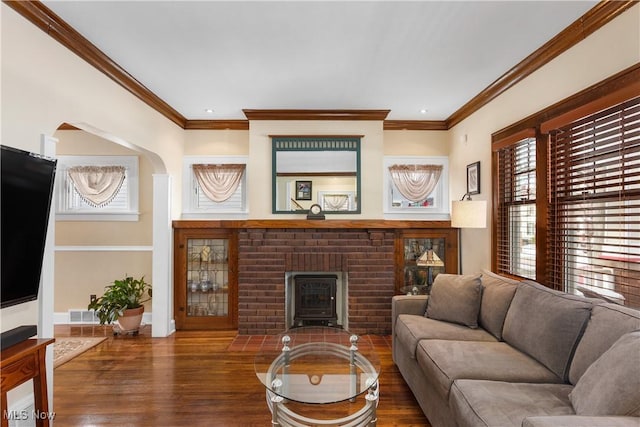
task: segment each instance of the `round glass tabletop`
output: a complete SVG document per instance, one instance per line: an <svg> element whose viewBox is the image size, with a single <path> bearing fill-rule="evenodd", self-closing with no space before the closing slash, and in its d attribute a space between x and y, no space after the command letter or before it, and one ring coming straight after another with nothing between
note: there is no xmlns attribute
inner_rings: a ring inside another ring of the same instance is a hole
<svg viewBox="0 0 640 427"><path fill-rule="evenodd" d="M255 371L258 378L269 391L285 399L302 403L319 404L333 403L351 399L369 390L377 382L380 371L380 363L372 343L368 337L359 337L342 329L326 327L301 327L291 329L278 335L266 337L255 359Z"/></svg>

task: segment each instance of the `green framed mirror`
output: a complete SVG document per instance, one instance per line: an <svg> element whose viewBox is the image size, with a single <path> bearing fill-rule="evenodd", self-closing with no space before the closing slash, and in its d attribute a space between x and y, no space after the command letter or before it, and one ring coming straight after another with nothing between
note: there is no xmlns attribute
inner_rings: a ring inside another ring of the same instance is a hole
<svg viewBox="0 0 640 427"><path fill-rule="evenodd" d="M361 155L360 148L361 136L271 136L272 142L272 214L307 214L309 209L314 204L320 205L324 214L357 214L361 212Z"/></svg>

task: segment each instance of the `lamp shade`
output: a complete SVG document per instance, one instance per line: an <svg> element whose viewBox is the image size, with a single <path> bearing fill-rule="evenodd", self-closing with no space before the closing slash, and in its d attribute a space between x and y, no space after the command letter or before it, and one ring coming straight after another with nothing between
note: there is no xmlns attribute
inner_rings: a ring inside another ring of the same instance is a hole
<svg viewBox="0 0 640 427"><path fill-rule="evenodd" d="M455 228L486 228L486 209L487 205L486 201L461 200L461 201L452 201L451 222L451 226Z"/></svg>

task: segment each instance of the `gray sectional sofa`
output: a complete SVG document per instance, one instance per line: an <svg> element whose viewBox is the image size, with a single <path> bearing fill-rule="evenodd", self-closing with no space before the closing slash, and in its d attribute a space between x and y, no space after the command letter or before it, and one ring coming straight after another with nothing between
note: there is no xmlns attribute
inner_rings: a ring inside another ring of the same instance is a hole
<svg viewBox="0 0 640 427"><path fill-rule="evenodd" d="M526 427L571 426L640 427L640 312L626 307L555 291L531 281L518 282L487 272L476 275L438 275L429 296L394 296L392 304L393 359L433 427L521 426Z"/></svg>

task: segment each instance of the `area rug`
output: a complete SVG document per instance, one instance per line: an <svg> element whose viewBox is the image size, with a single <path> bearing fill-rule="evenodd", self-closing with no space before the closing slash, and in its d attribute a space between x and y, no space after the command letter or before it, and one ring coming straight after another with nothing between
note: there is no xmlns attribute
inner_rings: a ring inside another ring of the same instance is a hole
<svg viewBox="0 0 640 427"><path fill-rule="evenodd" d="M63 364L71 360L89 349L106 340L106 337L62 337L55 340L54 345L54 369Z"/></svg>

